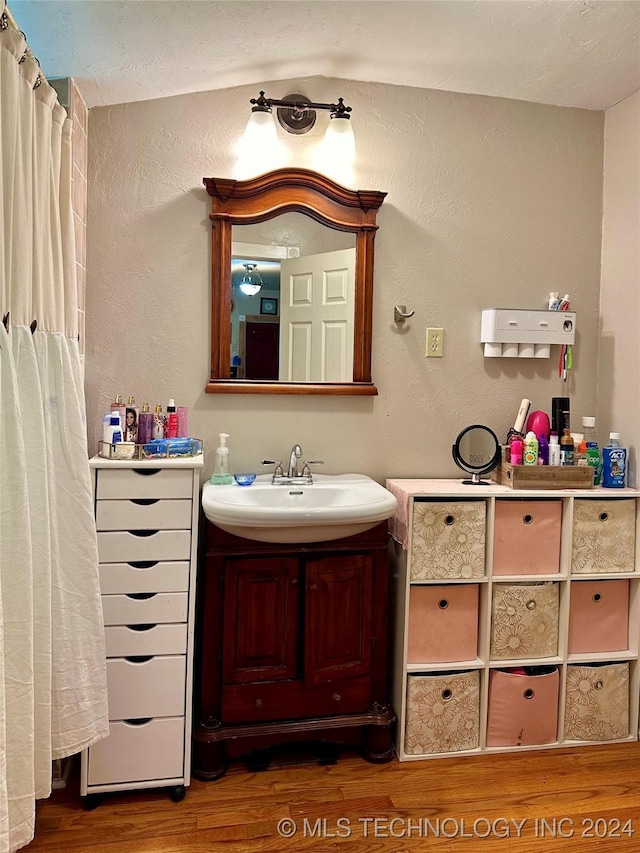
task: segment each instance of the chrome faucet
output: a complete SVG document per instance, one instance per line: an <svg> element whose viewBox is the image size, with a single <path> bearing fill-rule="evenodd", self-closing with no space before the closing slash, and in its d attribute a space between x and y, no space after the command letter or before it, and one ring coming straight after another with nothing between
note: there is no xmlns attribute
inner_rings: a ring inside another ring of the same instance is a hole
<svg viewBox="0 0 640 853"><path fill-rule="evenodd" d="M299 477L300 475L298 471L298 459L302 458L302 450L299 444L294 444L291 450L289 463L288 474L289 478Z"/></svg>
<svg viewBox="0 0 640 853"><path fill-rule="evenodd" d="M312 464L324 464L323 460L314 460L304 461L300 471L298 467L298 460L302 458L303 454L301 446L295 443L291 449L288 470L285 474L281 462L275 462L272 460L262 460L262 465L271 464L276 465L272 478L272 485L312 485L313 479L309 465Z"/></svg>

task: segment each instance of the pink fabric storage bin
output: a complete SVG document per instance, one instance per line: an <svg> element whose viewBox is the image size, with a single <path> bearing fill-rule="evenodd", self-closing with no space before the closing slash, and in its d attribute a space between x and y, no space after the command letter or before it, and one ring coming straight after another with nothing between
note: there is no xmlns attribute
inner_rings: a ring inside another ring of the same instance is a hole
<svg viewBox="0 0 640 853"><path fill-rule="evenodd" d="M495 501L493 568L493 575L521 575L554 574L559 573L562 503L560 499L535 501L506 499Z"/></svg>
<svg viewBox="0 0 640 853"><path fill-rule="evenodd" d="M622 651L628 649L629 599L629 579L618 580L574 581L571 586L569 616L568 654Z"/></svg>
<svg viewBox="0 0 640 853"><path fill-rule="evenodd" d="M449 585L412 585L410 589L409 609L408 662L414 664L430 662L456 662L476 659L478 650L479 584L453 584Z"/></svg>
<svg viewBox="0 0 640 853"><path fill-rule="evenodd" d="M513 671L501 671L495 670L490 673L486 746L505 746L538 745L552 743L557 740L559 685L559 673L557 669L552 672L534 675L519 674Z"/></svg>

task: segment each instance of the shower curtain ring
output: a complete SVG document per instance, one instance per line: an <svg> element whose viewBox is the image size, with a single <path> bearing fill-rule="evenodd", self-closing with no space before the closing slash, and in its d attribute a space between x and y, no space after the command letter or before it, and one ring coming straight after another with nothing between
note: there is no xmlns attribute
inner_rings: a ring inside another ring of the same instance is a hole
<svg viewBox="0 0 640 853"><path fill-rule="evenodd" d="M33 335L37 328L37 320L33 319L35 320L31 323L30 327L32 335Z"/></svg>

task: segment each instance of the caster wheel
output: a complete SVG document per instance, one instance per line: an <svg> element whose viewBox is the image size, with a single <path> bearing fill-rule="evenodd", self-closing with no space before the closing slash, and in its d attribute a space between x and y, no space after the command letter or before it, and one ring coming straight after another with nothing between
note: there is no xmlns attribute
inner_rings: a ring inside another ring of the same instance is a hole
<svg viewBox="0 0 640 853"><path fill-rule="evenodd" d="M169 790L169 794L171 799L174 803L178 803L184 799L186 794L186 789L184 785L179 785L174 787Z"/></svg>
<svg viewBox="0 0 640 853"><path fill-rule="evenodd" d="M85 810L90 811L94 810L101 804L103 800L103 796L99 794L89 794L82 798Z"/></svg>

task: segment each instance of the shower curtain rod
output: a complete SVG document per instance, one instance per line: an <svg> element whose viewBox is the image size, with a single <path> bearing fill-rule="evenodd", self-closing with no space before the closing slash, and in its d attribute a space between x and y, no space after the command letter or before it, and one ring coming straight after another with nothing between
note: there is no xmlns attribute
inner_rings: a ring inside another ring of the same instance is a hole
<svg viewBox="0 0 640 853"><path fill-rule="evenodd" d="M49 83L42 69L39 61L30 49L26 34L21 30L11 12L7 3L5 2L2 14L2 16L6 16L9 25L15 30L21 33L25 40L26 46L25 55L30 59L37 63L39 70L40 85L45 82Z"/></svg>

